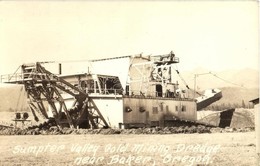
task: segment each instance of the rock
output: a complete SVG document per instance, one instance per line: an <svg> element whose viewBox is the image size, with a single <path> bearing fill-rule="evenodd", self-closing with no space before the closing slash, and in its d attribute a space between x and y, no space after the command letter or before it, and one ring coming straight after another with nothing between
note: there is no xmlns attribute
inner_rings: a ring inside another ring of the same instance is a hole
<svg viewBox="0 0 260 166"><path fill-rule="evenodd" d="M211 128L210 131L212 133L222 133L223 131L223 129L218 127L213 127L215 128Z"/></svg>
<svg viewBox="0 0 260 166"><path fill-rule="evenodd" d="M39 129L33 129L32 135L39 135L40 134Z"/></svg>
<svg viewBox="0 0 260 166"><path fill-rule="evenodd" d="M144 128L143 131L144 134L150 134L151 132L151 128Z"/></svg>
<svg viewBox="0 0 260 166"><path fill-rule="evenodd" d="M140 128L136 129L135 129L133 133L134 134L142 134L143 132L144 131Z"/></svg>
<svg viewBox="0 0 260 166"><path fill-rule="evenodd" d="M116 130L115 130L114 134L120 134L122 132L120 131L122 130L118 129Z"/></svg>
<svg viewBox="0 0 260 166"><path fill-rule="evenodd" d="M157 133L157 129L156 128L152 128L151 133L152 134L156 134Z"/></svg>
<svg viewBox="0 0 260 166"><path fill-rule="evenodd" d="M48 129L54 131L56 131L60 129L56 126L52 126Z"/></svg>
<svg viewBox="0 0 260 166"><path fill-rule="evenodd" d="M229 127L227 127L223 130L226 132L233 132L234 131L233 128Z"/></svg>
<svg viewBox="0 0 260 166"><path fill-rule="evenodd" d="M184 128L180 127L178 127L176 131L176 133L184 133Z"/></svg>
<svg viewBox="0 0 260 166"><path fill-rule="evenodd" d="M69 128L65 127L67 128L63 128L61 131L62 134L71 134L73 131L74 130Z"/></svg>
<svg viewBox="0 0 260 166"><path fill-rule="evenodd" d="M46 130L42 130L41 129L40 134L44 135L48 135L47 131Z"/></svg>
<svg viewBox="0 0 260 166"><path fill-rule="evenodd" d="M21 135L26 135L26 134L28 130L26 129L22 130L21 131Z"/></svg>

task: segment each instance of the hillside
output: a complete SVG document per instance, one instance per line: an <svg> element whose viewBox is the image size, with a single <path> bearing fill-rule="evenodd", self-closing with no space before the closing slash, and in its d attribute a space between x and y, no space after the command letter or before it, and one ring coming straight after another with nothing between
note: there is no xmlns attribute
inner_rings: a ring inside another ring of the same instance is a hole
<svg viewBox="0 0 260 166"><path fill-rule="evenodd" d="M258 97L259 95L259 89L257 88L250 88L250 89L235 87L224 87L220 88L222 90L222 94L223 96L220 100L213 104L220 104L224 103L227 104L232 103L236 103L241 104L243 100L246 105L247 105L249 101Z"/></svg>
<svg viewBox="0 0 260 166"><path fill-rule="evenodd" d="M259 89L257 88L253 88L249 89L233 87L222 87L224 88L220 88L222 92L222 96L223 96L220 100L210 105L206 108L203 110L210 110L219 111L228 109L233 108L253 108L253 103L249 101L256 98L259 96Z"/></svg>
<svg viewBox="0 0 260 166"><path fill-rule="evenodd" d="M8 85L10 84L5 85L1 84L0 89L0 94L1 98L0 103L0 111L12 111L19 110L19 111L27 108L26 95L26 94L24 90L23 86L19 85Z"/></svg>

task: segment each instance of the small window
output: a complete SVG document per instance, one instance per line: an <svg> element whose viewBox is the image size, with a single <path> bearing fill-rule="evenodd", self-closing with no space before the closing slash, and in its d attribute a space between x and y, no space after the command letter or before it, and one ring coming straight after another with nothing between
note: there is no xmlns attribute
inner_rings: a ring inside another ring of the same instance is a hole
<svg viewBox="0 0 260 166"><path fill-rule="evenodd" d="M87 85L86 81L81 81L80 84L81 88L84 89L88 86Z"/></svg>
<svg viewBox="0 0 260 166"><path fill-rule="evenodd" d="M178 112L178 106L175 106L175 111Z"/></svg>
<svg viewBox="0 0 260 166"><path fill-rule="evenodd" d="M163 103L161 103L160 105L161 109L160 107L161 111L163 111Z"/></svg>
<svg viewBox="0 0 260 166"><path fill-rule="evenodd" d="M153 114L158 114L158 108L157 107L153 107Z"/></svg>
<svg viewBox="0 0 260 166"><path fill-rule="evenodd" d="M182 108L182 112L186 112L186 106L183 105Z"/></svg>
<svg viewBox="0 0 260 166"><path fill-rule="evenodd" d="M131 112L133 110L129 107L125 107L125 112Z"/></svg>
<svg viewBox="0 0 260 166"><path fill-rule="evenodd" d="M166 105L166 113L169 113L169 107L170 106Z"/></svg>
<svg viewBox="0 0 260 166"><path fill-rule="evenodd" d="M139 110L141 112L145 112L145 108L144 107L140 107Z"/></svg>

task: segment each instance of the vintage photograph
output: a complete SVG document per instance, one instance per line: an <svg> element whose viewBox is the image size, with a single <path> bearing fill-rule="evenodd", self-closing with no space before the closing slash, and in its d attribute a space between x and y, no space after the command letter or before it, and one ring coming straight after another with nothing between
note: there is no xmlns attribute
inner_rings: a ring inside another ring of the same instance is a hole
<svg viewBox="0 0 260 166"><path fill-rule="evenodd" d="M67 1L0 1L0 157L0 165L20 166L41 165L54 166L58 165L141 166L223 166L247 166L260 165L259 61L259 4L258 0L236 1L203 1L118 1L72 1Z"/></svg>

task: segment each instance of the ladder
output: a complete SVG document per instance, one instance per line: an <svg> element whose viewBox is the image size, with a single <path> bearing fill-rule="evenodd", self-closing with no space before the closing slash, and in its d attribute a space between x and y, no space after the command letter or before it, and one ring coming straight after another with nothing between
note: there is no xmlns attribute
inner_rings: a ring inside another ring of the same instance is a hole
<svg viewBox="0 0 260 166"><path fill-rule="evenodd" d="M35 121L39 119L35 113L36 112L40 113L44 118L48 118L48 110L45 108L44 101L47 101L56 123L59 128L61 128L65 126L69 126L71 128L76 128L80 127L89 128L110 127L106 121L97 107L94 102L85 91L81 90L81 88L73 86L72 84L45 69L40 62L29 64L25 64L21 66L22 74L23 78L15 83L24 84L27 95L29 107L35 117ZM63 95L63 93L71 95L74 99L73 107L69 109L67 107Z"/></svg>

